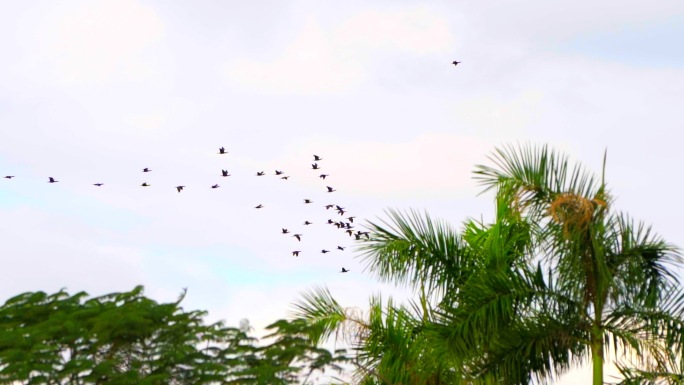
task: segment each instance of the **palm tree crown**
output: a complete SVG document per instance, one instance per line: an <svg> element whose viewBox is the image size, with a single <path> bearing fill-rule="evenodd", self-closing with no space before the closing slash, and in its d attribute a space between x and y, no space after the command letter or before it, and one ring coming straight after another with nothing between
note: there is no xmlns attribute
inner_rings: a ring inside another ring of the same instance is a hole
<svg viewBox="0 0 684 385"><path fill-rule="evenodd" d="M580 363L592 362L594 384L603 384L603 364L609 356L616 359L627 383L631 381L674 381L683 371L679 367L684 337L684 296L673 270L683 264L677 249L653 233L651 228L611 208L613 199L605 183L605 172L599 180L580 166L569 167L568 158L544 146L508 147L495 150L490 159L494 166L476 166L475 177L487 191L495 191L496 209L492 224L468 219L459 233L443 222L433 220L427 215L389 210L389 219L378 224L370 222L371 238L360 242L359 251L370 272L383 281L412 286L419 299L409 307L398 307L374 297L368 318L350 317L323 288L308 294L298 305L296 316L318 326L318 337L327 337L346 323L356 325L357 367L365 380L381 383L430 384L492 383L527 384L534 378L544 383Z"/></svg>

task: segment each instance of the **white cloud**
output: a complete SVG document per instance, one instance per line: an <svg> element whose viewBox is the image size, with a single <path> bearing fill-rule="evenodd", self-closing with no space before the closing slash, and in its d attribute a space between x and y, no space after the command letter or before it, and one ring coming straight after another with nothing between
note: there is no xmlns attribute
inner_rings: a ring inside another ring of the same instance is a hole
<svg viewBox="0 0 684 385"><path fill-rule="evenodd" d="M282 56L270 62L262 62L246 59L238 59L230 63L224 73L229 80L267 93L322 94L343 92L356 87L362 80L364 76L360 64L349 55L339 51L333 46L330 36L314 22L308 24L294 41L285 50Z"/></svg>
<svg viewBox="0 0 684 385"><path fill-rule="evenodd" d="M485 2L473 2L466 7L471 27L487 35L495 35L498 40L522 37L528 41L548 42L581 34L599 31L613 31L630 26L655 22L684 13L684 3L676 0L664 0L656 2L648 0L628 0L624 1L610 0L598 2L592 1L553 2L540 0Z"/></svg>
<svg viewBox="0 0 684 385"><path fill-rule="evenodd" d="M492 96L471 98L460 102L454 106L454 117L478 130L486 132L491 132L502 131L503 126L508 131L519 130L529 126L534 121L540 107L540 103L544 95L542 91L533 89L524 90L520 95L509 100L505 100Z"/></svg>
<svg viewBox="0 0 684 385"><path fill-rule="evenodd" d="M344 22L336 31L336 37L341 45L369 51L380 49L419 54L435 53L450 49L454 40L447 20L425 6L391 11L383 10L369 10L361 13Z"/></svg>
<svg viewBox="0 0 684 385"><path fill-rule="evenodd" d="M235 59L224 67L224 76L228 81L267 93L282 94L332 94L348 92L357 88L362 84L368 75L370 62L378 56L378 51L408 53L418 55L435 53L450 48L453 40L447 22L444 18L424 7L420 7L390 12L383 12L376 10L362 12L341 23L336 27L327 29L321 27L315 19L310 19L301 32L284 50L282 55L270 61L260 61L243 58Z"/></svg>
<svg viewBox="0 0 684 385"><path fill-rule="evenodd" d="M167 122L166 116L161 113L150 113L148 114L143 114L130 116L126 121L129 124L138 129L142 130L146 132L158 134L166 131L161 129Z"/></svg>
<svg viewBox="0 0 684 385"><path fill-rule="evenodd" d="M474 165L485 160L484 156L492 150L491 142L472 136L433 132L414 136L412 140L399 142L346 139L331 137L305 140L291 145L291 150L277 163L294 170L302 163L301 154L318 153L325 154L325 159L320 164L322 168L320 172L333 174L328 183L334 187L336 181L343 181L345 194L383 198L393 197L408 198L443 198L457 195L470 197L474 192L474 183L471 178ZM306 182L320 188L321 182L315 178Z"/></svg>
<svg viewBox="0 0 684 385"><path fill-rule="evenodd" d="M164 32L163 24L153 9L132 0L107 0L96 2L87 2L75 8L68 9L49 21L46 27L40 31L41 46L47 59L54 62L56 74L60 83L102 83L111 80L116 76L139 78L153 76L151 66L140 57L140 53L163 36Z"/></svg>

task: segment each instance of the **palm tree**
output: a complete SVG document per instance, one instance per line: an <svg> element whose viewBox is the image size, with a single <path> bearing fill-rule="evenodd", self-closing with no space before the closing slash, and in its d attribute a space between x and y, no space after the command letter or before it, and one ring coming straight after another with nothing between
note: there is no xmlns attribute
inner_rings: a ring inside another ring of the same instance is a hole
<svg viewBox="0 0 684 385"><path fill-rule="evenodd" d="M513 264L524 262L513 269L504 268L474 276L452 307L444 307L436 332L447 339L446 349L462 354L462 349L476 346L484 358L482 368L516 370L509 363L519 361L522 351L530 365L523 367L542 379L561 373L571 365L592 360L594 385L604 384L603 366L612 349L616 359L630 355L645 372L663 371L682 350L682 316L684 297L673 268L680 266L682 261L676 248L654 235L650 228L631 219L628 215L611 211L612 198L605 183L605 173L599 181L579 166L569 169L567 158L545 147L527 147L498 149L491 158L496 167L477 166L476 176L487 190L496 189L497 202L507 205L509 213L497 219L529 227L530 242L522 260L512 260ZM483 330L490 334L478 336Z"/></svg>
<svg viewBox="0 0 684 385"><path fill-rule="evenodd" d="M362 367L382 383L421 383L425 384L488 383L524 384L535 378L542 383L583 362L593 362L593 384L603 384L603 366L611 351L616 358L632 357L632 362L623 361L621 369L626 378L675 378L684 371L679 363L684 339L682 316L684 296L672 269L682 264L677 249L655 235L649 227L611 209L612 198L603 177L598 180L579 166L569 168L567 158L545 147L498 148L491 158L495 166L477 166L475 174L486 190L496 191L496 214L492 224L468 220L460 234L425 215L389 212L390 221L369 224L372 236L359 246L369 271L383 281L412 286L419 297L412 310L372 301L370 314L376 314L376 321L351 319L329 294L319 290L300 301L296 315L319 327L317 337L326 337L350 321L365 332L355 334ZM419 362L432 373L417 381L411 369ZM405 321L397 323L399 313ZM385 358L388 352L399 352Z"/></svg>
<svg viewBox="0 0 684 385"><path fill-rule="evenodd" d="M393 223L384 222L386 229L380 226L373 227L373 237L361 246L367 250L368 263L374 273L382 280L413 287L419 294L419 299L408 306L396 306L391 298L384 303L380 296L371 297L367 313L352 309L345 309L337 302L326 288L320 287L307 292L295 305L294 318L307 320L311 328L311 339L316 344L334 335L336 339L350 343L356 354L352 362L356 369L356 382L363 385L382 384L413 384L420 385L461 384L465 375L449 359L435 352L433 343L424 332L426 325L433 321L435 304L440 292L444 292L458 280L464 280L459 275L458 265L466 266L469 262L451 256L461 256L462 241L455 231L444 222L433 221L429 216L416 213L404 214L394 211L388 211ZM374 248L384 245L386 252L393 254L393 258L373 259Z"/></svg>

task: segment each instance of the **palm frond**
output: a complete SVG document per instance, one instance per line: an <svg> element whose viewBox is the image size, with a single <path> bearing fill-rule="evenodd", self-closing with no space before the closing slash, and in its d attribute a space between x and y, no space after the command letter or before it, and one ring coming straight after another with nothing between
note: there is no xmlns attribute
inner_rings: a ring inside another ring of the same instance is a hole
<svg viewBox="0 0 684 385"><path fill-rule="evenodd" d="M497 195L508 197L504 200L521 210L527 210L529 215L534 219L538 219L548 215L550 207L556 199L561 199L558 203L565 204L569 199L573 205L574 197L581 197L608 205L610 198L603 182L598 180L582 166L578 164L570 169L567 156L563 155L547 146L536 146L528 145L515 147L510 145L497 149L488 158L495 166L477 165L473 176L484 188L483 193L493 189L497 189Z"/></svg>
<svg viewBox="0 0 684 385"><path fill-rule="evenodd" d="M380 225L369 221L368 226L371 231L370 239L362 241L358 249L361 253L361 257L366 263L366 269L384 282L392 282L399 285L409 285L418 290L421 284L429 291L440 290L467 277L469 260L466 252L457 233L445 222L432 220L428 214L420 215L416 212L404 213L393 210L388 210L389 221L382 220Z"/></svg>
<svg viewBox="0 0 684 385"><path fill-rule="evenodd" d="M455 367L446 357L433 354L434 343L423 334L425 324L421 317L416 317L412 311L402 306L396 306L391 299L384 305L380 296L375 296L370 299L369 328L363 345L359 346L358 355L359 362L366 368L372 367L378 373L382 373L382 380L391 384L404 384L427 385L434 383L438 380L445 381L460 376L460 371L451 370Z"/></svg>
<svg viewBox="0 0 684 385"><path fill-rule="evenodd" d="M659 306L659 302L663 299L663 293L673 286L679 286L679 279L673 272L673 268L682 266L682 259L679 250L674 246L667 243L660 237L654 234L650 227L641 222L636 222L626 214L612 215L608 220L608 229L605 241L610 254L608 263L615 281L615 289L614 298L615 302L636 301L652 308Z"/></svg>
<svg viewBox="0 0 684 385"><path fill-rule="evenodd" d="M290 315L296 319L304 320L310 325L309 333L309 337L314 345L326 340L334 334L347 336L349 334L358 334L366 325L357 317L351 317L349 311L341 306L334 298L328 289L324 287L315 287L315 288L302 294L302 297L293 304L294 308Z"/></svg>

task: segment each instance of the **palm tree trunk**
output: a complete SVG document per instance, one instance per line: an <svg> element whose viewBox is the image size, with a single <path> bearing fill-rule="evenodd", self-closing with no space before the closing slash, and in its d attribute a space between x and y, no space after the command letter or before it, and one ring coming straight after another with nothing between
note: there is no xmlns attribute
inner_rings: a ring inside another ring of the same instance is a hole
<svg viewBox="0 0 684 385"><path fill-rule="evenodd" d="M591 349L592 351L593 377L593 385L603 385L603 366L604 362L603 358L603 347L602 334L600 330L595 329L592 333Z"/></svg>

